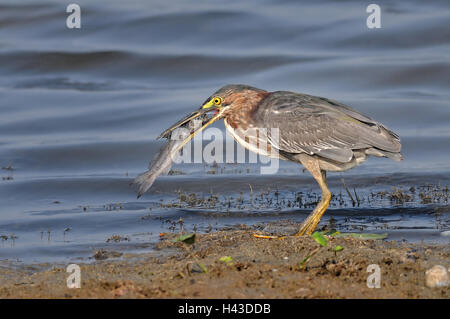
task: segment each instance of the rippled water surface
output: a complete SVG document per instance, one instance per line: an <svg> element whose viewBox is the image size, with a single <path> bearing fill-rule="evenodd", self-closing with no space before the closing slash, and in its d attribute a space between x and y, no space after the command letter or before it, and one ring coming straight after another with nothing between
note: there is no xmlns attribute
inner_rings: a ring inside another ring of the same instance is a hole
<svg viewBox="0 0 450 319"><path fill-rule="evenodd" d="M343 174L330 174L329 183L335 197L323 223L335 222L340 230L387 231L392 239L449 241L442 233L450 228L448 202L450 178L450 5L449 1L377 1L382 9L382 29L366 28L366 4L360 1L106 1L77 1L82 10L82 29L66 29L66 4L59 1L0 1L0 167L0 260L46 261L85 258L100 248L134 251L150 250L161 232L179 231L181 217L185 230L209 231L242 223L250 225L283 219L301 221L314 206L319 190L312 178L297 165L282 162L278 175L259 175L259 165L237 164L220 165L186 164L173 167L176 174L160 177L149 193L139 200L129 184L134 177L145 170L149 161L162 144L155 137L181 116L195 108L219 87L231 83L244 83L269 90L290 90L331 98L347 104L387 125L402 136L404 161L400 163L385 159L371 159L358 168ZM354 206L341 181L341 175L352 194ZM120 242L106 241L114 234L125 238Z"/></svg>

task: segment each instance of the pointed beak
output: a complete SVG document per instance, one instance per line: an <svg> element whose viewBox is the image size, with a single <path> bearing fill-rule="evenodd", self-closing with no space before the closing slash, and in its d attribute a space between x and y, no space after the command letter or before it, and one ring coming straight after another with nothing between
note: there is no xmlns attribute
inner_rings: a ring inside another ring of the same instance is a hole
<svg viewBox="0 0 450 319"><path fill-rule="evenodd" d="M180 127L193 120L200 117L208 112L213 110L204 109L200 109L193 112L183 118L174 124L159 135L157 139L162 138L170 138L170 135L172 131L179 127Z"/></svg>
<svg viewBox="0 0 450 319"><path fill-rule="evenodd" d="M225 109L219 106L213 105L212 100L204 104L200 109L193 112L176 123L162 133L158 138L158 139L162 137L167 138L171 138L171 134L176 128L180 127L201 116L209 112L214 111L218 112L205 123L203 120L202 126L189 134L176 148L176 149L171 152L170 156L172 157L199 132L200 132L205 128L221 118Z"/></svg>
<svg viewBox="0 0 450 319"><path fill-rule="evenodd" d="M223 114L223 109L220 109L218 113L215 115L199 128L189 134L177 147L171 154L172 158L181 148L191 140L193 139L196 134L200 132L208 126L210 125L221 118Z"/></svg>
<svg viewBox="0 0 450 319"><path fill-rule="evenodd" d="M191 113L180 120L167 129L158 136L157 139L162 138L170 138L170 136L171 132L177 128L182 126L197 118L198 118L209 112L215 111L219 110L219 115L220 113L220 107L214 105L212 101L208 101L199 109ZM207 126L211 124L209 120L199 131L203 129ZM213 121L215 121L219 118L217 118ZM212 119L216 117L215 115Z"/></svg>

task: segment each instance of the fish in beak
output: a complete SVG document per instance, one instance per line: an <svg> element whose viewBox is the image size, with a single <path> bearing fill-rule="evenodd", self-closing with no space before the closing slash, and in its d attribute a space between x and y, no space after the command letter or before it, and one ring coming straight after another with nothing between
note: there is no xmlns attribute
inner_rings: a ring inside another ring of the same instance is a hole
<svg viewBox="0 0 450 319"><path fill-rule="evenodd" d="M173 156L198 133L222 117L224 109L221 107L214 104L213 100L210 99L205 102L201 108L193 112L177 122L169 128L160 134L160 136L156 139L163 138L172 138L173 140L172 132L176 129L180 127L185 127L187 126L196 119L202 118L202 125L199 129L191 130L189 135L187 135L171 153L171 156ZM210 112L215 112L213 116L208 119L205 115Z"/></svg>
<svg viewBox="0 0 450 319"><path fill-rule="evenodd" d="M223 109L214 105L210 100L204 104L200 109L193 112L176 123L162 133L158 138L166 138L170 140L163 146L150 163L148 171L138 176L132 183L138 186L138 198L150 188L158 176L169 169L172 165L175 157L183 146L186 144L199 132L222 117ZM189 128L189 134L184 134L184 138L180 140L179 136L172 136L174 131L179 127ZM202 118L202 126L198 128L191 124L194 120ZM215 111L214 115L208 119L207 113Z"/></svg>
<svg viewBox="0 0 450 319"><path fill-rule="evenodd" d="M162 132L157 138L157 139L164 138L169 138L171 137L171 133L177 128L181 127L185 127L190 122L201 117L209 112L211 110L205 109L201 109L193 112L178 121L169 128Z"/></svg>
<svg viewBox="0 0 450 319"><path fill-rule="evenodd" d="M191 113L180 120L167 129L158 136L157 139L164 138L170 138L171 134L170 133L174 130L179 127L183 127L190 122L201 117L206 114L210 112L216 111L216 116L221 113L220 111L220 107L214 105L212 101L208 101L204 103L204 104L201 108ZM211 124L213 124L208 122L209 124L205 125L202 129ZM215 121L221 117L217 117L214 121ZM212 119L216 117L214 115L214 117Z"/></svg>

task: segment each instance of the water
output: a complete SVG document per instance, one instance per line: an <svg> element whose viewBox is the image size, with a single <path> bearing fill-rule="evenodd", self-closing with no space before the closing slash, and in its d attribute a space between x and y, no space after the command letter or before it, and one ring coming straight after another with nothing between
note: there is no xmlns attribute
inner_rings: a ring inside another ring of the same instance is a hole
<svg viewBox="0 0 450 319"><path fill-rule="evenodd" d="M67 30L65 5L59 1L0 1L0 166L5 167L0 172L0 234L9 237L0 243L0 258L28 262L87 259L96 249L104 248L128 251L149 251L161 232L178 231L180 216L186 230L209 231L241 223L254 224L283 219L301 221L311 209L318 188L308 174L303 174L297 165L283 162L278 176L261 176L256 165L221 165L217 168L201 164L176 166L184 175L162 176L141 200L137 200L135 190L128 185L135 176L145 170L149 161L162 144L155 137L182 115L191 111L220 86L231 83L244 83L269 90L290 90L332 98L354 107L394 129L402 138L405 161L398 163L385 159L371 159L363 165L343 175L351 192L355 188L361 203L353 207L338 174L330 174L330 186L336 197L324 223L332 216L342 230L363 228L367 231L389 231L390 238L449 242L439 233L449 229L448 204L443 197L424 201L419 192L434 192L424 188L406 201L400 202L372 194L397 187L409 192L411 186L435 185L435 195L450 183L450 24L450 4L446 1L376 2L382 7L382 29L366 28L365 4L360 1L207 1L77 1L82 10L82 29ZM192 194L203 200L198 204L181 201L181 194ZM117 243L105 241L115 234L128 237L129 241ZM306 206L294 205L298 192L302 192ZM218 202L208 203L211 193L218 195Z"/></svg>

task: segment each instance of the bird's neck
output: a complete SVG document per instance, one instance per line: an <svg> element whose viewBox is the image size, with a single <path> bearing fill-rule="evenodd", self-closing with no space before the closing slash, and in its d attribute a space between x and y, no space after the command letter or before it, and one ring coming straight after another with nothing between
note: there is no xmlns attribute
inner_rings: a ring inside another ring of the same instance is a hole
<svg viewBox="0 0 450 319"><path fill-rule="evenodd" d="M228 99L231 103L230 109L226 112L224 116L227 122L233 129L240 128L244 130L253 126L252 119L253 112L258 108L261 103L270 93L266 91L253 91L249 90L242 92L236 93L231 95Z"/></svg>

